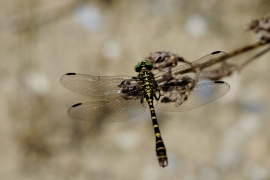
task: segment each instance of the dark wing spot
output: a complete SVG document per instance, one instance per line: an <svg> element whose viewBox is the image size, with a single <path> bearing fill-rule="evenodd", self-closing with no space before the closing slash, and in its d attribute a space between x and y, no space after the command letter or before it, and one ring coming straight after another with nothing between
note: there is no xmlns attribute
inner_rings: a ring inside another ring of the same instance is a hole
<svg viewBox="0 0 270 180"><path fill-rule="evenodd" d="M221 81L216 81L213 83L219 84L223 84L225 82Z"/></svg>
<svg viewBox="0 0 270 180"><path fill-rule="evenodd" d="M66 75L76 75L76 73L66 73Z"/></svg>
<svg viewBox="0 0 270 180"><path fill-rule="evenodd" d="M76 104L75 104L71 107L76 107L81 105L83 103L78 103Z"/></svg>
<svg viewBox="0 0 270 180"><path fill-rule="evenodd" d="M211 53L211 55L218 54L222 51L215 51Z"/></svg>

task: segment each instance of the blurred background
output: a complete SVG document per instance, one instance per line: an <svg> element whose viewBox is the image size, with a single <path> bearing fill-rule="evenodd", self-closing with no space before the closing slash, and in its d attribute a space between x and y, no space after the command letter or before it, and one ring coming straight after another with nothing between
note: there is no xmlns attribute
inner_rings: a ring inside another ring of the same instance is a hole
<svg viewBox="0 0 270 180"><path fill-rule="evenodd" d="M205 0L201 1L191 0L135 0L65 0L60 1L44 0L18 0L16 1L0 1L0 105L1 109L0 118L0 179L16 180L56 179L99 180L159 180L163 179L178 180L265 180L270 179L270 95L270 74L269 53L258 59L241 71L223 79L231 85L230 92L216 101L194 110L183 112L170 112L156 111L169 159L169 166L165 168L159 167L155 153L155 144L152 124L149 111L128 121L99 124L71 119L66 112L72 104L99 99L78 94L65 89L59 82L61 75L68 72L77 72L86 74L107 76L122 75L135 75L134 66L151 52L166 50L177 54L188 60L193 61L213 51L220 50L227 52L257 42L257 36L251 32L245 32L244 27L253 19L262 17L270 11L270 0L224 0ZM250 52L229 61L239 63L255 53Z"/></svg>

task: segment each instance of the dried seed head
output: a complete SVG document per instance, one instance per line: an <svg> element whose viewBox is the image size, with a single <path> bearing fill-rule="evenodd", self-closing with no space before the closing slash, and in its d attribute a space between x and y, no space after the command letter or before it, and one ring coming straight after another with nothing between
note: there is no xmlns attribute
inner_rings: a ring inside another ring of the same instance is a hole
<svg viewBox="0 0 270 180"><path fill-rule="evenodd" d="M154 64L153 65L153 69L157 69L159 70L168 67L174 67L180 62L185 62L185 60L181 57L175 54L169 52L163 51L157 51L159 52L150 53L150 55L144 59Z"/></svg>
<svg viewBox="0 0 270 180"><path fill-rule="evenodd" d="M263 40L270 40L270 14L267 14L267 15L260 19L256 19L251 21L251 23L246 26L246 29L249 30L254 31L256 33L260 33L258 32L262 33L260 39Z"/></svg>

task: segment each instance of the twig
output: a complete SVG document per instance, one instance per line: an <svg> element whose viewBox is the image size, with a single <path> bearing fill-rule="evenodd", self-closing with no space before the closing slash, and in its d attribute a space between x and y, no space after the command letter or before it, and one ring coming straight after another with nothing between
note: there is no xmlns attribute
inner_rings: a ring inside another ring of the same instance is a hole
<svg viewBox="0 0 270 180"><path fill-rule="evenodd" d="M270 45L269 47L260 52L247 60L241 65L240 66L241 69L255 59L263 55L269 51L270 49Z"/></svg>

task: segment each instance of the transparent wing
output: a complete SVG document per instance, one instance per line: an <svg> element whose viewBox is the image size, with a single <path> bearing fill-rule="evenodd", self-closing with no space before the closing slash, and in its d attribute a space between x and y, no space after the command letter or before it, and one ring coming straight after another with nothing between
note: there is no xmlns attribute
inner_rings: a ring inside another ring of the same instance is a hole
<svg viewBox="0 0 270 180"><path fill-rule="evenodd" d="M194 67L199 67L203 68L207 67L211 67L211 65L215 64L220 60L223 58L226 58L226 53L222 51L216 51L211 53L207 55L206 55L191 63L191 66Z"/></svg>
<svg viewBox="0 0 270 180"><path fill-rule="evenodd" d="M197 60L193 62L184 64L180 66L177 66L171 69L170 73L174 76L175 76L178 74L182 74L194 71L197 67L199 68L204 72L209 71L207 72L214 71L215 71L219 69L224 65L224 60L223 62L219 61L224 58L225 60L227 55L225 52L221 51L216 51L204 56ZM155 78L161 78L168 75L164 74L164 72L161 72L157 74L156 73ZM207 75L211 77L211 74ZM202 74L206 74L208 73L204 73ZM209 77L205 77L203 78L207 78Z"/></svg>
<svg viewBox="0 0 270 180"><path fill-rule="evenodd" d="M229 84L226 83L222 81L216 81L214 82L210 81L206 81L202 80L204 81L199 81L189 94L182 93L182 94L177 91L172 91L164 92L164 95L160 97L157 106L158 109L166 111L184 111L194 109L204 105L213 101L221 97L226 94L229 90L230 88ZM185 100L180 104L177 103L177 100L181 99L181 98ZM174 94L172 98L172 93L174 93Z"/></svg>
<svg viewBox="0 0 270 180"><path fill-rule="evenodd" d="M119 85L125 80L129 80L134 82L134 78L133 80L131 76L95 76L77 73L67 73L61 77L60 81L63 86L70 90L84 95L95 96L103 96L108 95L117 94L121 93L121 88Z"/></svg>
<svg viewBox="0 0 270 180"><path fill-rule="evenodd" d="M121 96L119 96L119 97L107 99L107 100L96 101L84 103L80 103L76 104L69 108L68 113L72 118L89 121L94 121L111 122L127 120L136 116L144 112L145 108L141 102L141 99L125 99Z"/></svg>

